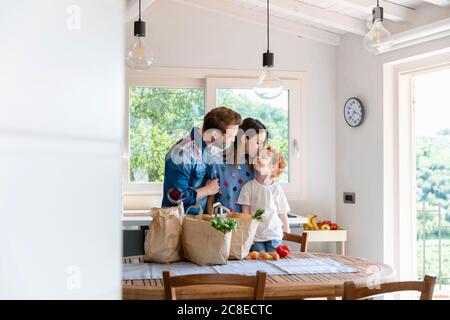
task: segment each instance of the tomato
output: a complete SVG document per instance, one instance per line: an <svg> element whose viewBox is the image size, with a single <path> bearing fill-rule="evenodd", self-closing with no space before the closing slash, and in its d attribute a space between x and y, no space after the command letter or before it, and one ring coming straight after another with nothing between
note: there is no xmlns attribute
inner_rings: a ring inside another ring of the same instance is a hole
<svg viewBox="0 0 450 320"><path fill-rule="evenodd" d="M250 258L254 260L258 259L259 253L255 251L254 251L249 254Z"/></svg>
<svg viewBox="0 0 450 320"><path fill-rule="evenodd" d="M272 259L275 260L279 260L280 257L278 253L272 253Z"/></svg>
<svg viewBox="0 0 450 320"><path fill-rule="evenodd" d="M276 247L276 250L280 257L287 257L290 253L291 252L290 247L286 244L282 245L280 245Z"/></svg>

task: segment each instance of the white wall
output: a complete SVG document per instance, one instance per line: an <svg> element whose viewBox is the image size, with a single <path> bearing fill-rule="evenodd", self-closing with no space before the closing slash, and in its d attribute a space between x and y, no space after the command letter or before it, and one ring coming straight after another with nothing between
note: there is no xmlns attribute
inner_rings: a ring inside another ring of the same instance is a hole
<svg viewBox="0 0 450 320"><path fill-rule="evenodd" d="M265 50L265 29L261 26L213 13L167 1L156 1L145 13L143 18L147 23L147 41L152 47L156 55L155 66L182 67L248 69L261 69L262 54ZM315 212L322 218L334 218L335 206L335 97L336 93L335 84L335 47L318 43L279 32L273 31L271 35L271 49L275 54L276 69L291 71L305 71L303 104L306 109L307 127L305 160L307 164L307 188L305 201L292 201L291 205L294 211L302 213ZM127 33L129 45L132 40L132 23L129 23ZM151 206L151 201L141 199L144 205ZM300 123L300 119L295 119L293 123Z"/></svg>
<svg viewBox="0 0 450 320"><path fill-rule="evenodd" d="M116 299L121 297L121 266L120 262L122 243L120 218L121 212L121 149L123 133L123 88L124 84L123 39L123 1L89 0L0 1L0 93L0 299ZM66 12L75 4L74 11ZM76 16L79 8L80 20Z"/></svg>
<svg viewBox="0 0 450 320"><path fill-rule="evenodd" d="M395 137L387 136L383 138L383 64L389 63L441 49L450 47L450 37L432 41L377 56L372 55L364 50L361 37L346 34L342 39L342 44L337 51L337 105L336 128L336 197L337 221L349 230L348 254L382 261L386 254L383 250L384 246L395 245L383 242L383 230L389 226L384 226L383 208L386 200L383 194L383 175L388 168L383 168L383 139L391 140ZM354 95L360 98L366 107L366 118L361 127L351 128L347 126L343 117L343 107L346 100ZM356 204L344 204L342 199L343 193L348 191L356 192Z"/></svg>

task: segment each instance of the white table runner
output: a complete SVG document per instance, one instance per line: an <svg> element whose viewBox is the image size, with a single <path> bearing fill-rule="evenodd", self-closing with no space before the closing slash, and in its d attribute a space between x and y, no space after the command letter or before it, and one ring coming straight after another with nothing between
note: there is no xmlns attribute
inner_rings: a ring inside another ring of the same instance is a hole
<svg viewBox="0 0 450 320"><path fill-rule="evenodd" d="M132 264L123 264L122 274L123 280L161 279L163 271L171 271L173 275L183 275L194 274L215 273L249 275L255 275L256 271L261 271L265 272L269 275L309 274L320 274L347 273L358 272L358 270L350 266L338 262L330 258L298 258L294 259L283 259L275 261L257 260L229 261L227 265L199 266L190 262L179 262L171 264L150 263Z"/></svg>

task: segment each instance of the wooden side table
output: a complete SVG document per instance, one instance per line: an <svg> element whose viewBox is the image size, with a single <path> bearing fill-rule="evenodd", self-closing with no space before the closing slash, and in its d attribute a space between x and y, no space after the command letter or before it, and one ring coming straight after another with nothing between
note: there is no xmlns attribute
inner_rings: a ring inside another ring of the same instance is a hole
<svg viewBox="0 0 450 320"><path fill-rule="evenodd" d="M341 255L345 255L345 243L347 240L347 230L305 230L304 232L308 233L308 242L337 242L336 249L337 249L337 253Z"/></svg>

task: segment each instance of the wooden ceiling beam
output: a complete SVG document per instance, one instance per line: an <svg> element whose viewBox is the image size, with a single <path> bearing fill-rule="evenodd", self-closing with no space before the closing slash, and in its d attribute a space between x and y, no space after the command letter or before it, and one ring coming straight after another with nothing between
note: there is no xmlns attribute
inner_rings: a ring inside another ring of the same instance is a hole
<svg viewBox="0 0 450 320"><path fill-rule="evenodd" d="M270 7L273 12L277 11L282 14L297 17L304 21L325 26L331 28L360 35L364 35L368 32L364 21L336 12L300 2L295 0L270 0ZM266 0L237 0L243 3L246 3L261 7L266 7Z"/></svg>
<svg viewBox="0 0 450 320"><path fill-rule="evenodd" d="M384 18L389 20L396 21L413 21L415 16L415 10L389 2L385 1L380 1L380 6L384 7ZM338 4L340 4L352 9L357 10L361 12L366 12L369 16L372 12L372 8L376 6L376 0L336 0Z"/></svg>
<svg viewBox="0 0 450 320"><path fill-rule="evenodd" d="M219 0L171 0L171 1L193 7L228 16L232 18L249 22L259 25L264 26L266 25L266 15L265 13L246 8L227 2ZM336 46L340 45L340 35L309 26L275 17L271 17L271 29L280 31L309 39Z"/></svg>

